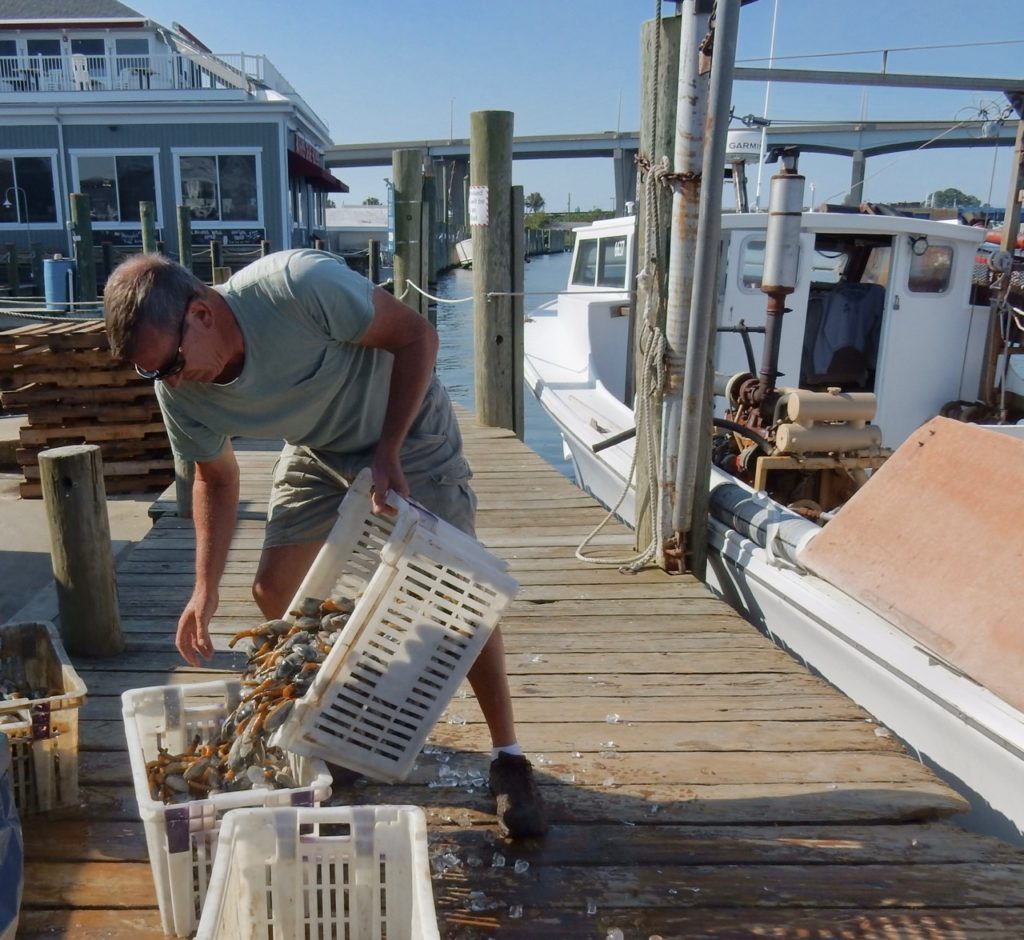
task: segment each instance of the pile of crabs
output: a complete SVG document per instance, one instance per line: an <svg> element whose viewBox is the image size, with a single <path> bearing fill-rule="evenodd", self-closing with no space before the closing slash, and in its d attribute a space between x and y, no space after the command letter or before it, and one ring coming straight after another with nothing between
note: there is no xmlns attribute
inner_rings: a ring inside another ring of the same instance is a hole
<svg viewBox="0 0 1024 940"><path fill-rule="evenodd" d="M240 640L249 639L252 644L241 680L243 695L237 707L227 716L216 735L205 741L198 733L185 751L176 755L161 747L156 758L145 764L152 798L173 804L225 792L255 788L289 788L297 785L284 749L270 744L270 737L287 720L296 700L302 698L356 606L352 599L335 597L323 601L308 597L290 614L295 619L274 619L237 634L228 645L233 648Z"/></svg>

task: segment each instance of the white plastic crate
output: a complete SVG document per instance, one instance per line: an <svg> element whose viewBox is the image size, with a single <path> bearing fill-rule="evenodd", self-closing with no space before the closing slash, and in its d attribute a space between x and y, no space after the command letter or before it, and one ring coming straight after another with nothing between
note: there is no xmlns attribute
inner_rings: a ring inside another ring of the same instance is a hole
<svg viewBox="0 0 1024 940"><path fill-rule="evenodd" d="M439 940L430 879L424 815L419 807L381 805L308 809L236 809L225 817L218 853L196 940L306 940L310 938L341 938L359 940Z"/></svg>
<svg viewBox="0 0 1024 940"><path fill-rule="evenodd" d="M123 715L134 786L145 832L164 933L185 938L195 929L209 883L223 814L238 807L283 806L314 806L330 796L331 775L322 761L290 754L290 767L299 786L280 789L255 789L215 794L207 798L169 805L151 796L145 763L155 758L161 746L173 754L184 752L197 733L205 743L215 738L226 718L238 704L242 694L239 680L220 680L203 683L142 688L122 693Z"/></svg>
<svg viewBox="0 0 1024 940"><path fill-rule="evenodd" d="M430 732L490 636L499 617L518 591L518 583L506 573L506 565L475 540L411 501L389 495L395 516L377 516L371 510L369 470L360 472L340 506L338 520L293 600L292 609L308 597L320 599L340 595L356 599L355 609L308 690L277 734L283 748L322 758L382 781L404 780Z"/></svg>
<svg viewBox="0 0 1024 940"><path fill-rule="evenodd" d="M26 689L46 689L57 694L32 698L18 698L0 702L0 730L8 736L12 754L11 777L16 806L22 816L78 803L78 710L86 698L86 686L71 664L52 624L48 622L12 622L0 626L0 676Z"/></svg>

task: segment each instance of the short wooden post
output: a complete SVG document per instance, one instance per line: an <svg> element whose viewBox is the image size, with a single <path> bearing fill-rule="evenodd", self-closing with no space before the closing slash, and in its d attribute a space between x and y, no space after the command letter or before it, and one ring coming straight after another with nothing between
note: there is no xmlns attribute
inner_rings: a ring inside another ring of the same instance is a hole
<svg viewBox="0 0 1024 940"><path fill-rule="evenodd" d="M33 287L33 296L37 297L43 294L44 269L43 262L43 249L41 245L37 244L30 245L32 259L31 264Z"/></svg>
<svg viewBox="0 0 1024 940"><path fill-rule="evenodd" d="M192 247L191 216L189 208L183 205L177 205L176 210L178 241L179 263L191 271L192 267Z"/></svg>
<svg viewBox="0 0 1024 940"><path fill-rule="evenodd" d="M15 243L7 243L4 245L7 255L7 280L10 297L16 297L20 295L20 279L18 263L18 252Z"/></svg>
<svg viewBox="0 0 1024 940"><path fill-rule="evenodd" d="M260 253L261 257L265 257L271 253L271 244L269 240L263 239L260 243Z"/></svg>
<svg viewBox="0 0 1024 940"><path fill-rule="evenodd" d="M380 280L380 264L381 260L380 249L380 244L378 240L370 239L368 242L368 279L374 284L379 284Z"/></svg>
<svg viewBox="0 0 1024 940"><path fill-rule="evenodd" d="M408 305L422 314L426 311L425 300L418 291L409 286L409 281L425 291L426 287L425 273L422 269L422 169L425 152L421 149L403 149L393 151L394 204L395 218L395 247L393 261L394 295Z"/></svg>
<svg viewBox="0 0 1024 940"><path fill-rule="evenodd" d="M314 237L312 247L316 250L322 251L325 247L324 242L318 237Z"/></svg>
<svg viewBox="0 0 1024 940"><path fill-rule="evenodd" d="M118 654L125 648L120 626L118 603L100 449L95 445L70 445L41 451L38 456L42 492L50 531L52 564L57 592L60 632L67 651L72 654L104 657Z"/></svg>
<svg viewBox="0 0 1024 940"><path fill-rule="evenodd" d="M214 271L218 268L223 266L222 253L222 246L220 241L216 240L211 240L209 244L211 263L211 271Z"/></svg>
<svg viewBox="0 0 1024 940"><path fill-rule="evenodd" d="M232 272L230 267L226 266L217 266L213 268L212 277L212 283L215 285L224 284L231 276Z"/></svg>
<svg viewBox="0 0 1024 940"><path fill-rule="evenodd" d="M149 201L141 201L139 205L142 240L142 252L148 254L157 252L155 204Z"/></svg>
<svg viewBox="0 0 1024 940"><path fill-rule="evenodd" d="M177 506L177 517L184 519L192 519L192 493L195 474L195 465L193 461L184 460L175 455L174 460L176 502Z"/></svg>
<svg viewBox="0 0 1024 940"><path fill-rule="evenodd" d="M483 425L515 429L515 347L511 295L511 182L513 114L507 111L477 111L470 114L470 183L469 204L473 249L475 398L477 418Z"/></svg>
<svg viewBox="0 0 1024 940"><path fill-rule="evenodd" d="M90 217L90 201L87 195L73 192L70 196L71 223L78 288L78 300L85 303L97 301L97 286L96 269L93 248L93 236Z"/></svg>

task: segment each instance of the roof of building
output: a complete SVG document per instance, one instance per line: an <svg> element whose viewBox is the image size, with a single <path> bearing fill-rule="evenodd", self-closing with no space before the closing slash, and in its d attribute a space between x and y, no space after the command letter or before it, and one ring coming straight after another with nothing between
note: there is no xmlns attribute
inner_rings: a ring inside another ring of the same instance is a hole
<svg viewBox="0 0 1024 940"><path fill-rule="evenodd" d="M106 19L146 19L142 14L117 0L0 0L0 20L39 21L47 20L72 21Z"/></svg>
<svg viewBox="0 0 1024 940"><path fill-rule="evenodd" d="M331 229L352 228L361 229L365 228L386 230L388 226L388 209L386 205L372 206L361 205L357 206L349 205L344 205L326 209L326 228Z"/></svg>

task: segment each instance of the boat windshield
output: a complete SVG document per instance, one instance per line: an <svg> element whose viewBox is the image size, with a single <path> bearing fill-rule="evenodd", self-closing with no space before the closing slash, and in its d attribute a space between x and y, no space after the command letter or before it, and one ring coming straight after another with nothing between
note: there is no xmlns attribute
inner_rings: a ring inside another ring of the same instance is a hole
<svg viewBox="0 0 1024 940"><path fill-rule="evenodd" d="M579 239L571 282L572 286L605 288L625 290L628 271L627 235L617 235L599 238Z"/></svg>

